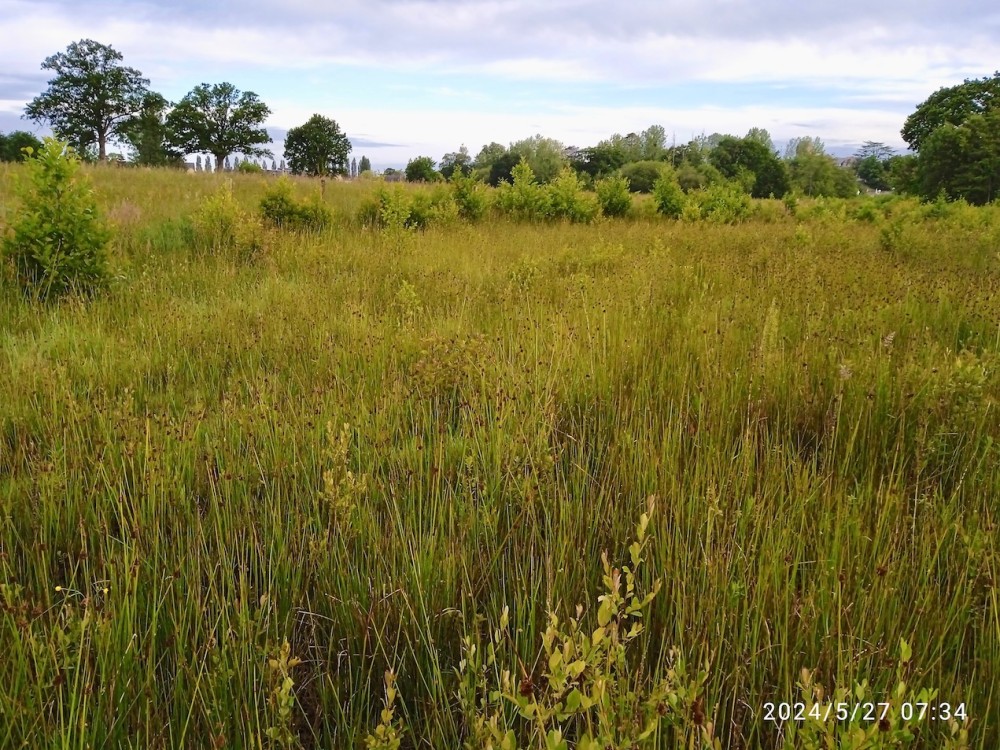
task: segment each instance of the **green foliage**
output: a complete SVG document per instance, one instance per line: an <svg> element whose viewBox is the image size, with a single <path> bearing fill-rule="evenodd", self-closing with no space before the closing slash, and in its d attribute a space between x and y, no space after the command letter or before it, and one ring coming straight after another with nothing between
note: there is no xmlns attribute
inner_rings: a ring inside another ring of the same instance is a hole
<svg viewBox="0 0 1000 750"><path fill-rule="evenodd" d="M971 116L984 114L1000 109L1000 71L981 79L967 79L961 84L950 87L943 87L929 96L907 119L901 131L902 137L914 151L922 152L925 142L935 130L945 125L960 126L967 122Z"/></svg>
<svg viewBox="0 0 1000 750"><path fill-rule="evenodd" d="M588 223L596 217L600 210L600 205L593 194L585 191L576 172L566 166L556 178L547 185L548 201L551 218L564 219L579 223Z"/></svg>
<svg viewBox="0 0 1000 750"><path fill-rule="evenodd" d="M887 162L879 159L876 155L873 155L862 158L855 167L858 177L865 186L874 190L886 190L890 189L889 178L889 173Z"/></svg>
<svg viewBox="0 0 1000 750"><path fill-rule="evenodd" d="M610 217L621 217L627 215L632 205L632 198L627 177L615 176L596 181L595 188L603 215Z"/></svg>
<svg viewBox="0 0 1000 750"><path fill-rule="evenodd" d="M166 117L170 146L184 153L206 152L213 155L218 172L231 154L236 153L260 157L272 155L263 145L272 141L263 123L272 112L254 92L242 92L230 83L201 84L190 91L170 112Z"/></svg>
<svg viewBox="0 0 1000 750"><path fill-rule="evenodd" d="M405 175L408 182L434 182L440 180L442 176L435 170L435 162L431 157L421 156L410 160L405 169Z"/></svg>
<svg viewBox="0 0 1000 750"><path fill-rule="evenodd" d="M365 738L365 747L369 750L400 750L403 728L402 723L395 715L395 703L398 694L395 685L395 673L391 670L386 670L384 677L384 687L385 691L384 706L380 714L380 720L374 731Z"/></svg>
<svg viewBox="0 0 1000 750"><path fill-rule="evenodd" d="M752 126L743 140L756 142L765 147L768 152L774 154L776 150L770 134L767 129Z"/></svg>
<svg viewBox="0 0 1000 750"><path fill-rule="evenodd" d="M703 697L707 671L690 676L684 658L672 649L665 673L651 678L642 667L633 667L628 657L646 629L642 622L663 583L657 579L647 593L641 590L638 576L651 538L647 532L655 506L650 498L647 512L642 514L629 550L630 564L613 568L606 553L602 554L604 592L586 627L582 605L565 624L551 611L535 663L541 665L538 678L523 671L520 680L512 676L512 652L520 651L509 630L509 610L505 608L485 650L476 636L466 635L459 669L459 703L469 728L468 748L515 750L519 747L555 750L653 747L668 736L681 747L703 742L703 747L719 748ZM517 709L513 716L506 706Z"/></svg>
<svg viewBox="0 0 1000 750"><path fill-rule="evenodd" d="M601 141L598 145L584 149L581 159L573 163L575 168L593 177L601 177L614 174L629 161L625 151L617 145Z"/></svg>
<svg viewBox="0 0 1000 750"><path fill-rule="evenodd" d="M71 148L61 141L46 138L40 150L30 154L26 162L24 178L18 190L20 205L11 218L2 243L3 255L12 261L18 283L26 293L44 299L54 298L75 291L87 293L99 288L107 282L106 250L111 235L100 215L92 190L79 173L79 160Z"/></svg>
<svg viewBox="0 0 1000 750"><path fill-rule="evenodd" d="M937 721L938 691L924 688L915 691L909 684L912 650L905 639L900 639L895 687L886 695L875 695L866 679L851 687L841 686L829 691L817 682L812 671L803 668L796 686L799 693L793 702L801 707L802 721L785 721L786 735L783 747L792 750L825 750L830 747L845 750L857 750L905 748L913 746L924 731L929 716ZM939 720L948 728L935 747L945 750L968 750L969 721L956 719L952 710L949 716L942 715Z"/></svg>
<svg viewBox="0 0 1000 750"><path fill-rule="evenodd" d="M233 194L231 181L228 181L213 194L206 198L191 219L192 245L197 254L209 254L216 255L242 263L255 260L264 249L261 220L237 202Z"/></svg>
<svg viewBox="0 0 1000 750"><path fill-rule="evenodd" d="M432 224L439 225L447 225L456 223L460 217L460 209L458 203L454 200L451 189L441 186L431 192L421 191L412 195L409 203L409 215L405 223L408 228L422 229Z"/></svg>
<svg viewBox="0 0 1000 750"><path fill-rule="evenodd" d="M669 172L669 165L662 162L646 160L628 164L619 171L619 176L626 178L629 182L629 188L631 192L644 193L652 192L655 184L661 177Z"/></svg>
<svg viewBox="0 0 1000 750"><path fill-rule="evenodd" d="M802 157L826 155L825 145L821 139L817 137L804 136L790 139L786 146L785 154L784 156L786 160L791 161L797 158Z"/></svg>
<svg viewBox="0 0 1000 750"><path fill-rule="evenodd" d="M450 182L459 213L462 219L472 222L479 221L484 217L490 206L490 196L487 187L478 180L470 176L461 176L457 171L451 178Z"/></svg>
<svg viewBox="0 0 1000 750"><path fill-rule="evenodd" d="M291 181L282 175L267 191L260 202L261 213L265 221L276 227L297 231L319 231L327 227L333 218L329 208L323 204L319 196L315 195L308 201L299 201L293 197Z"/></svg>
<svg viewBox="0 0 1000 750"><path fill-rule="evenodd" d="M672 171L662 173L653 186L653 198L659 213L673 219L680 218L684 210L686 198Z"/></svg>
<svg viewBox="0 0 1000 750"><path fill-rule="evenodd" d="M501 144L493 142L488 145L484 145L473 161L472 166L472 175L478 179L495 187L502 181L511 181L511 169L519 162L519 156L510 152Z"/></svg>
<svg viewBox="0 0 1000 750"><path fill-rule="evenodd" d="M514 164L524 161L530 166L535 179L541 184L547 184L557 178L567 163L566 159L563 154L563 144L556 140L544 137L540 135L536 135L511 144L509 152L515 159ZM513 178L513 164L510 176Z"/></svg>
<svg viewBox="0 0 1000 750"><path fill-rule="evenodd" d="M703 737L676 738L674 720L694 733L698 717L725 747L801 750L812 729L763 720L765 701L826 700L865 684L870 699L896 701L900 639L911 647L905 695L966 704L969 723L924 720L908 750L995 749L1000 636L994 615L1000 556L995 497L1000 486L1000 346L997 342L1000 204L798 197L796 215L772 222L773 201L737 227L701 221L697 193L686 196L702 223L656 221L652 198L634 197L634 221L532 223L488 221L454 231L407 232L402 241L356 228L303 238L265 230L267 261L248 265L235 255L199 253L182 228L224 177L83 166L117 234L113 247L122 281L93 304L39 305L0 288L0 747L271 748L282 740L318 748L360 748L378 725L399 724L400 748L483 748L475 721L480 716L527 750L529 737L579 749L581 734L617 725L625 738L644 723L644 701L664 681L691 694L640 747L708 749ZM634 580L639 602L662 580L660 592L619 634L640 621L645 630L628 643L610 705L569 705L594 672L570 673L599 626L603 549L621 570L643 500L654 487L661 497ZM860 729L870 750L901 743L891 722L883 742L868 722L816 732L823 749L856 747ZM351 215L382 183L329 182L324 200ZM254 213L270 181L233 175L233 201ZM541 731L521 716L517 696L548 711L576 712ZM392 722L382 722L384 670L400 669ZM9 187L26 167L0 167L0 206L14 208ZM881 228L902 227L896 251L880 251ZM303 664L275 671L285 639ZM852 218L864 204L884 214L873 223ZM433 191L402 184L405 196Z"/></svg>
<svg viewBox="0 0 1000 750"><path fill-rule="evenodd" d="M120 135L129 145L132 151L131 162L141 166L183 166L183 155L171 147L168 142L169 135L165 120L166 114L169 104L163 96L157 93L150 93L144 96L141 111L122 125Z"/></svg>
<svg viewBox="0 0 1000 750"><path fill-rule="evenodd" d="M696 216L702 220L717 224L737 224L748 220L752 214L752 200L738 184L731 182L721 182L712 185L706 189L689 194L688 198L691 206L697 208Z"/></svg>
<svg viewBox="0 0 1000 750"><path fill-rule="evenodd" d="M813 197L837 197L846 198L856 195L858 191L856 176L853 171L839 167L832 158L822 153L807 150L800 145L801 153L793 158L789 164L792 188L803 195Z"/></svg>
<svg viewBox="0 0 1000 750"><path fill-rule="evenodd" d="M295 174L307 174L313 176L321 176L331 174L345 174L348 169L348 156L351 150L350 142L336 121L315 113L307 122L300 126L291 128L286 135L284 150L290 170Z"/></svg>
<svg viewBox="0 0 1000 750"><path fill-rule="evenodd" d="M295 705L293 670L303 662L300 658L291 656L290 644L285 640L276 655L268 660L268 671L272 687L267 700L273 716L273 724L265 730L265 734L276 746L290 750L301 747L299 740L293 728L294 721L293 712Z"/></svg>
<svg viewBox="0 0 1000 750"><path fill-rule="evenodd" d="M462 145L458 152L448 153L442 157L440 165L440 172L444 179L449 180L455 175L465 177L471 174L473 167L473 163L472 158L466 146Z"/></svg>
<svg viewBox="0 0 1000 750"><path fill-rule="evenodd" d="M772 150L759 140L748 138L741 139L726 135L710 153L709 160L723 176L729 179L736 179L745 174L750 193L754 198L783 197L789 189L789 177L785 165Z"/></svg>
<svg viewBox="0 0 1000 750"><path fill-rule="evenodd" d="M380 229L401 230L407 226L410 220L411 210L411 201L407 193L402 187L397 185L392 188L380 185L371 196L362 203L358 213L358 222L364 226Z"/></svg>
<svg viewBox="0 0 1000 750"><path fill-rule="evenodd" d="M916 170L916 179L920 195L927 199L932 199L942 192L950 199L963 199L975 205L990 203L1000 195L1000 106L983 115L972 115L961 125L944 124L933 131L923 140Z"/></svg>
<svg viewBox="0 0 1000 750"><path fill-rule="evenodd" d="M363 202L358 213L358 221L361 225L374 228L400 231L404 229L422 229L432 225L448 225L456 223L463 218L462 206L456 198L452 189L446 186L439 186L432 191L424 191L412 192L398 185L391 188L383 185L378 187L371 197Z"/></svg>
<svg viewBox="0 0 1000 750"><path fill-rule="evenodd" d="M96 145L99 159L105 159L108 139L123 132L130 120L142 111L149 83L138 70L122 65L123 55L111 47L89 39L85 39L70 44L65 51L46 58L41 67L54 72L54 77L48 81L48 88L25 107L26 116L36 122L49 124L57 138L67 141L81 154Z"/></svg>
<svg viewBox="0 0 1000 750"><path fill-rule="evenodd" d="M372 169L370 161L367 156L362 156L358 169L359 169L359 175L367 172L371 173Z"/></svg>
<svg viewBox="0 0 1000 750"><path fill-rule="evenodd" d="M261 174L264 170L260 165L254 162L245 160L240 163L235 171L245 174Z"/></svg>
<svg viewBox="0 0 1000 750"><path fill-rule="evenodd" d="M696 164L684 159L676 170L678 183L685 193L705 188L714 183L724 179L717 169L708 161L704 160Z"/></svg>
<svg viewBox="0 0 1000 750"><path fill-rule="evenodd" d="M497 188L495 204L500 212L516 220L533 221L543 220L550 217L552 208L548 191L536 182L532 169L527 162L523 160L512 169L513 183L503 183Z"/></svg>
<svg viewBox="0 0 1000 750"><path fill-rule="evenodd" d="M23 149L30 148L36 153L41 150L43 143L32 134L24 131L12 131L6 135L0 134L0 162L19 162L29 158Z"/></svg>

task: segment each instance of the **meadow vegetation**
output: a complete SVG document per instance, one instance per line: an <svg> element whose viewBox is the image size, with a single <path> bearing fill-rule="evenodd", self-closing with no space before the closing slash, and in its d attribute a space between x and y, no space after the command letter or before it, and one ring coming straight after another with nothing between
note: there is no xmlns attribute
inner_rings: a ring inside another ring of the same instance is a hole
<svg viewBox="0 0 1000 750"><path fill-rule="evenodd" d="M276 181L268 176L83 167L112 238L97 294L26 295L14 255L4 259L0 293L0 747L185 748L877 748L996 748L1000 743L1000 207L898 198L756 200L723 184L685 193L661 173L652 196L630 196L625 181L600 182L592 194L569 171L542 187L523 164L496 190L458 176L452 183L401 188L368 182ZM766 702L892 702L886 721L775 723L764 720ZM0 234L10 236L21 209L13 187L31 167L0 164ZM901 704L921 700L964 705L964 719L905 719Z"/></svg>

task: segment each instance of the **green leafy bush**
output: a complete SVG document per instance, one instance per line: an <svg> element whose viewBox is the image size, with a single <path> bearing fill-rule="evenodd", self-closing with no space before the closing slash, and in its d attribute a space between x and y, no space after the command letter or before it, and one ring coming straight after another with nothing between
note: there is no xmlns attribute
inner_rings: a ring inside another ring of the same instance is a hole
<svg viewBox="0 0 1000 750"><path fill-rule="evenodd" d="M320 231L330 223L332 216L330 209L322 203L319 197L315 196L307 201L296 200L292 194L292 184L286 177L282 177L265 194L260 203L261 212L265 220L275 227L299 231Z"/></svg>
<svg viewBox="0 0 1000 750"><path fill-rule="evenodd" d="M412 203L406 192L399 186L390 189L381 184L370 197L363 201L357 216L359 223L365 226L380 229L401 229L409 225L412 208Z"/></svg>
<svg viewBox="0 0 1000 750"><path fill-rule="evenodd" d="M452 191L444 187L439 187L431 192L422 191L414 193L409 203L409 216L404 222L407 227L422 229L432 224L437 225L445 225L457 223L460 217L459 207L452 195Z"/></svg>
<svg viewBox="0 0 1000 750"><path fill-rule="evenodd" d="M619 171L619 175L628 179L630 192L648 193L652 192L658 179L671 170L668 164L657 161L640 161L625 165Z"/></svg>
<svg viewBox="0 0 1000 750"><path fill-rule="evenodd" d="M241 173L247 173L254 174L264 172L261 166L253 162L247 161L243 161L237 166L237 171Z"/></svg>
<svg viewBox="0 0 1000 750"><path fill-rule="evenodd" d="M475 222L480 220L484 217L490 206L490 195L488 187L471 176L464 176L456 171L451 178L451 185L453 198L458 207L459 214L462 219Z"/></svg>
<svg viewBox="0 0 1000 750"><path fill-rule="evenodd" d="M603 215L610 217L619 217L627 215L632 205L632 199L629 188L629 182L627 178L619 176L606 178L595 182L595 188Z"/></svg>
<svg viewBox="0 0 1000 750"><path fill-rule="evenodd" d="M254 260L264 248L262 225L260 219L240 205L233 196L231 182L227 182L204 202L192 218L191 225L193 246L196 251L230 257L239 261Z"/></svg>
<svg viewBox="0 0 1000 750"><path fill-rule="evenodd" d="M107 282L106 249L111 234L99 213L92 191L79 175L79 160L74 151L63 142L46 137L41 150L28 152L25 178L17 190L22 204L13 216L2 244L3 255L12 260L17 281L23 290L44 299L74 291L91 292Z"/></svg>
<svg viewBox="0 0 1000 750"><path fill-rule="evenodd" d="M736 224L748 220L752 214L752 200L739 184L731 181L717 183L704 190L698 191L690 194L691 199L695 201L700 219L713 223L724 224Z"/></svg>
<svg viewBox="0 0 1000 750"><path fill-rule="evenodd" d="M600 209L598 202L592 194L586 192L577 174L571 168L564 168L559 174L547 187L549 210L550 215L554 218L564 218L576 223L587 223L593 220Z"/></svg>
<svg viewBox="0 0 1000 750"><path fill-rule="evenodd" d="M469 731L469 747L508 750L525 747L557 750L652 747L659 738L672 737L675 747L721 747L714 736L711 708L703 705L707 670L690 671L682 656L672 648L665 674L653 675L629 657L629 651L641 651L640 638L645 631L644 619L663 582L657 579L649 591L642 591L638 570L645 560L649 539L648 527L654 508L651 498L648 511L641 516L629 552L630 564L613 568L606 553L602 557L604 592L598 599L598 605L585 614L582 605L565 623L552 611L535 664L541 665L538 679L524 671L517 678L514 636L509 627L509 610L505 607L490 640L483 644L478 634L465 636L458 671L458 703Z"/></svg>
<svg viewBox="0 0 1000 750"><path fill-rule="evenodd" d="M658 212L670 218L680 218L687 200L674 175L670 173L661 175L656 181L653 187L653 196Z"/></svg>
<svg viewBox="0 0 1000 750"><path fill-rule="evenodd" d="M547 190L536 182L533 171L526 161L522 160L512 171L513 183L501 182L496 193L496 206L502 213L514 219L534 221L545 219L551 215L550 197Z"/></svg>

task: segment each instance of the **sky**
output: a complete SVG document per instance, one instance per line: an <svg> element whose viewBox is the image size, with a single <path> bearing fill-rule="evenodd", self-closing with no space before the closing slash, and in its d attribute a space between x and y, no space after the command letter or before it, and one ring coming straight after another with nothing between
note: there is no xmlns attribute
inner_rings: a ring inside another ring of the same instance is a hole
<svg viewBox="0 0 1000 750"><path fill-rule="evenodd" d="M86 37L113 46L151 81L150 87L175 102L197 84L225 81L258 94L273 112L266 122L279 158L284 133L316 113L335 119L351 139L355 159L367 155L376 169L399 167L420 154L437 159L465 144L474 156L485 143L509 143L538 133L581 148L658 123L677 144L714 132L743 135L752 127L767 128L778 147L792 137L819 136L831 153L846 155L870 139L904 150L899 132L906 117L936 89L993 74L1000 62L1000 5L988 0L659 0L336 0L227 1L195 0L0 0L0 131L24 129L43 135L45 128L20 118L25 104L45 89L49 74L40 68L43 59Z"/></svg>

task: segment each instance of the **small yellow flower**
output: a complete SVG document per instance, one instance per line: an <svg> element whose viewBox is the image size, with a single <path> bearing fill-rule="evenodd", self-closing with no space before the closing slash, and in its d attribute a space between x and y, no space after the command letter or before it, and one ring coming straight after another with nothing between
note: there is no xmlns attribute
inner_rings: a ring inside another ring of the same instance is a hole
<svg viewBox="0 0 1000 750"><path fill-rule="evenodd" d="M55 588L56 593L57 592L61 592L63 590L61 586L57 585Z"/></svg>

